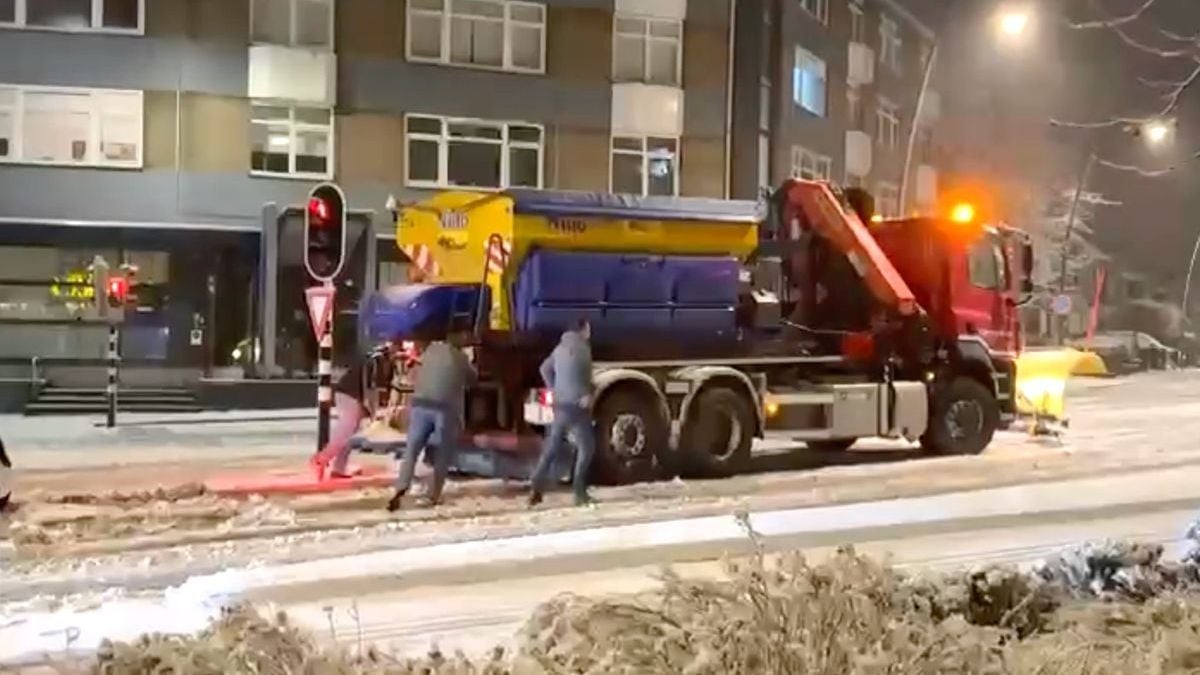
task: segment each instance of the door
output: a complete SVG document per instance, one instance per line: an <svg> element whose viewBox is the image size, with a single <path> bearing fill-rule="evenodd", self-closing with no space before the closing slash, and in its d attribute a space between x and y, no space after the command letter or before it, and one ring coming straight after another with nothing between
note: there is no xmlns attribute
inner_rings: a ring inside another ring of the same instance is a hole
<svg viewBox="0 0 1200 675"><path fill-rule="evenodd" d="M967 335L975 334L983 338L992 350L1006 352L1016 351L1017 347L1013 339L1013 330L1016 308L1010 294L1009 273L1003 241L994 232L987 232L970 246L966 253L965 283L958 284L959 292L954 300L954 309L960 334Z"/></svg>

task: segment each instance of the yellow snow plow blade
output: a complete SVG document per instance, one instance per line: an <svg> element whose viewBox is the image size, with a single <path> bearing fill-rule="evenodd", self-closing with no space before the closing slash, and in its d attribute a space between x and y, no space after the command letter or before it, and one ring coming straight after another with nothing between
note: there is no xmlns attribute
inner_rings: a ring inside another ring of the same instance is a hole
<svg viewBox="0 0 1200 675"><path fill-rule="evenodd" d="M1096 353L1067 348L1059 349L1025 351L1017 358L1017 411L1021 414L1061 421L1066 419L1065 410L1065 394L1066 382L1072 375L1101 376L1109 374L1103 361Z"/></svg>

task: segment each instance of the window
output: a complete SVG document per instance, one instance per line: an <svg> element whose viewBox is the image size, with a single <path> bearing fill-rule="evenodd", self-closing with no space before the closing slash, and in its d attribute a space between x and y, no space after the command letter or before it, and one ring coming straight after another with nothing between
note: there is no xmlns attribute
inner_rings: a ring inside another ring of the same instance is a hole
<svg viewBox="0 0 1200 675"><path fill-rule="evenodd" d="M850 18L850 41L858 43L866 43L865 34L865 14L862 6L857 0L852 0L849 4Z"/></svg>
<svg viewBox="0 0 1200 675"><path fill-rule="evenodd" d="M889 149L896 149L899 144L900 128L899 111L897 105L880 98L876 114L877 123L876 138L877 143Z"/></svg>
<svg viewBox="0 0 1200 675"><path fill-rule="evenodd" d="M406 120L407 183L419 187L467 187L497 189L512 187L542 188L543 164L543 128L536 124L447 118L411 114Z"/></svg>
<svg viewBox="0 0 1200 675"><path fill-rule="evenodd" d="M823 23L828 23L829 16L828 12L829 8L829 0L801 0L801 6L816 19Z"/></svg>
<svg viewBox="0 0 1200 675"><path fill-rule="evenodd" d="M134 33L142 33L144 22L144 0L0 0L0 25L67 31L92 31Z"/></svg>
<svg viewBox="0 0 1200 675"><path fill-rule="evenodd" d="M407 12L406 50L408 60L441 63L450 65L540 73L545 71L545 8L544 4L511 0L409 0Z"/></svg>
<svg viewBox="0 0 1200 675"><path fill-rule="evenodd" d="M257 43L330 49L333 45L334 0L251 0L251 40Z"/></svg>
<svg viewBox="0 0 1200 675"><path fill-rule="evenodd" d="M892 183L880 182L877 189L876 212L886 218L893 218L899 216L899 190L898 186Z"/></svg>
<svg viewBox="0 0 1200 675"><path fill-rule="evenodd" d="M614 20L614 80L620 82L643 82L660 85L679 86L681 80L682 22L677 20L645 18L617 14Z"/></svg>
<svg viewBox="0 0 1200 675"><path fill-rule="evenodd" d="M611 155L611 192L622 194L673 196L678 194L678 172L679 168L678 139L653 137L619 137L612 138Z"/></svg>
<svg viewBox="0 0 1200 675"><path fill-rule="evenodd" d="M0 162L133 168L140 168L142 164L143 94L139 91L65 88L61 87L17 87L0 85Z"/></svg>
<svg viewBox="0 0 1200 675"><path fill-rule="evenodd" d="M832 175L832 162L830 157L821 155L799 146L792 146L791 152L792 172L793 177L805 180L830 180Z"/></svg>
<svg viewBox="0 0 1200 675"><path fill-rule="evenodd" d="M826 63L798 45L795 49L795 59L793 73L793 98L795 103L814 115L824 116L826 107Z"/></svg>
<svg viewBox="0 0 1200 675"><path fill-rule="evenodd" d="M968 256L968 274L970 283L977 287L985 289L1002 289L1004 285L1004 266L1003 253L991 237L982 237L970 250Z"/></svg>
<svg viewBox="0 0 1200 675"><path fill-rule="evenodd" d="M266 104L254 104L251 113L251 173L257 175L272 175L311 178L328 178L332 176L333 138L332 110L324 108L291 107Z"/></svg>
<svg viewBox="0 0 1200 675"><path fill-rule="evenodd" d="M893 72L900 73L902 69L902 40L899 25L892 19L882 15L880 22L880 50L879 54L880 62L890 67Z"/></svg>

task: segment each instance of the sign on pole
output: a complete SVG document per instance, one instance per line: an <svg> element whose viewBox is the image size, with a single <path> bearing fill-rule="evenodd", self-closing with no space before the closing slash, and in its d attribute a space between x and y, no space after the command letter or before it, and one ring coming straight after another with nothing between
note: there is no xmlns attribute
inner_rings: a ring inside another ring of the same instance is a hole
<svg viewBox="0 0 1200 675"><path fill-rule="evenodd" d="M323 285L307 288L305 292L309 316L315 338L319 344L324 335L328 330L334 304L335 288L331 285Z"/></svg>
<svg viewBox="0 0 1200 675"><path fill-rule="evenodd" d="M1070 314L1072 309L1072 297L1066 294L1059 294L1054 297L1051 302L1051 308L1055 315L1065 316Z"/></svg>

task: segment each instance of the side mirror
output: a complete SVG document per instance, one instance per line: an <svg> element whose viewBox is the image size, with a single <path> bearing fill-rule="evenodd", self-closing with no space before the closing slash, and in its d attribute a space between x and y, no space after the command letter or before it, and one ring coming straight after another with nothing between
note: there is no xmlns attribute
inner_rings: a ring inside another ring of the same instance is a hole
<svg viewBox="0 0 1200 675"><path fill-rule="evenodd" d="M1034 291L1033 275L1034 265L1034 255L1032 242L1028 241L1024 241L1021 245L1022 261L1022 275L1020 287L1021 299L1022 305L1032 299Z"/></svg>

